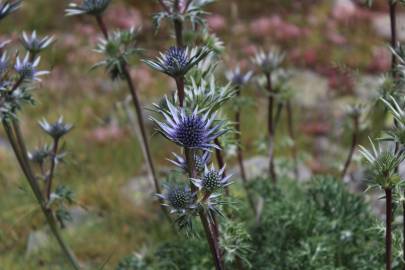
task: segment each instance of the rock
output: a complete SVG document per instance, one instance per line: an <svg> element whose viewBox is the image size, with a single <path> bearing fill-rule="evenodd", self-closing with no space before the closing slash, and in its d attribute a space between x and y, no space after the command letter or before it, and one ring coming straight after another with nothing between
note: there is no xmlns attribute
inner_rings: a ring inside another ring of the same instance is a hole
<svg viewBox="0 0 405 270"><path fill-rule="evenodd" d="M138 176L128 181L128 182L122 189L123 194L133 202L135 206L140 206L144 204L148 201L153 200L153 195L155 191L148 176L144 175L140 176Z"/></svg>
<svg viewBox="0 0 405 270"><path fill-rule="evenodd" d="M27 242L26 252L26 256L28 256L36 252L47 245L49 241L49 237L44 228L40 230L34 231L29 234Z"/></svg>
<svg viewBox="0 0 405 270"><path fill-rule="evenodd" d="M390 19L389 15L387 14L380 14L378 15L373 17L372 22L373 27L378 35L388 40L391 38ZM397 14L397 23L398 39L401 41L405 41L405 14Z"/></svg>
<svg viewBox="0 0 405 270"><path fill-rule="evenodd" d="M318 107L319 103L327 98L328 90L328 80L316 73L311 71L307 71L295 71L290 82L289 83L291 88L297 93L295 102L305 107Z"/></svg>
<svg viewBox="0 0 405 270"><path fill-rule="evenodd" d="M373 76L365 75L366 76L362 76L356 81L355 90L356 95L358 96L360 100L364 100L365 101L373 99L377 97L378 95L378 90L379 86L381 83L381 79L382 78Z"/></svg>

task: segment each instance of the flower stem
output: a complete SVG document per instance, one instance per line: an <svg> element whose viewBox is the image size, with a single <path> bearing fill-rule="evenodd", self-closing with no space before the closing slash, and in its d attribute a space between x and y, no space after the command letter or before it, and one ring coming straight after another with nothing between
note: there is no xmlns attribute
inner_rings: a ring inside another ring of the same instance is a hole
<svg viewBox="0 0 405 270"><path fill-rule="evenodd" d="M135 108L141 135L141 144L148 168L149 173L151 176L155 187L155 191L160 194L161 192L160 186L157 177L148 142L142 109L135 85L132 80L132 79L128 70L128 66L124 64L123 68L123 74L128 86L129 91L131 95L133 104ZM96 16L97 23L101 31L106 39L110 38L109 37L108 30L106 24L101 16Z"/></svg>
<svg viewBox="0 0 405 270"><path fill-rule="evenodd" d="M397 30L396 13L396 9L397 3L393 1L390 0L389 3L390 20L391 38L391 46L394 50L396 48L397 44ZM392 54L392 60L391 67L393 75L395 73L395 69L397 64L397 60L395 54Z"/></svg>
<svg viewBox="0 0 405 270"><path fill-rule="evenodd" d="M256 214L256 209L254 201L252 196L247 186L248 184L244 164L242 145L241 134L241 113L240 108L238 108L235 115L236 131L235 135L237 143L238 143L237 152L238 162L240 170L242 180L249 204L255 214ZM237 97L241 97L241 91L239 86L237 89Z"/></svg>
<svg viewBox="0 0 405 270"><path fill-rule="evenodd" d="M46 197L49 202L52 188L52 181L55 168L57 151L58 151L58 145L59 141L60 140L56 139L54 141L52 152L51 162L49 174L46 178Z"/></svg>
<svg viewBox="0 0 405 270"><path fill-rule="evenodd" d="M179 76L179 77L175 79L177 88L178 99L179 101L179 106L182 107L184 106L185 92L184 76Z"/></svg>
<svg viewBox="0 0 405 270"><path fill-rule="evenodd" d="M73 269L77 270L81 269L74 255L70 250L66 244L61 236L54 217L52 211L45 206L45 201L30 167L28 161L28 159L25 144L22 138L18 124L14 119L13 124L14 129L10 126L8 122L3 121L3 126L6 132L9 141L20 166L30 186L51 230L59 245L66 257L70 263Z"/></svg>
<svg viewBox="0 0 405 270"><path fill-rule="evenodd" d="M391 263L392 257L392 206L392 190L391 188L387 188L385 189L386 199L386 228L385 245L386 251L385 258L386 266L386 270L391 270L392 266L392 261Z"/></svg>
<svg viewBox="0 0 405 270"><path fill-rule="evenodd" d="M287 117L288 129L289 136L293 142L291 149L293 158L294 166L294 175L297 180L299 176L298 170L298 166L297 147L295 137L295 135L293 125L293 114L291 102L289 99L286 104Z"/></svg>
<svg viewBox="0 0 405 270"><path fill-rule="evenodd" d="M359 121L358 117L353 117L353 129L352 136L351 145L348 156L344 165L344 167L341 173L341 177L342 179L344 178L351 163L352 159L357 143L358 134L359 128Z"/></svg>
<svg viewBox="0 0 405 270"><path fill-rule="evenodd" d="M213 259L215 266L217 270L223 270L222 266L220 256L218 236L216 237L214 232L210 225L209 221L206 214L202 207L198 212L201 221L204 229L209 246ZM184 148L185 156L187 164L189 177L194 179L196 176L196 172L194 168L194 159L193 154L194 156L193 150L188 148ZM197 187L190 180L190 184L192 192L197 192Z"/></svg>
<svg viewBox="0 0 405 270"><path fill-rule="evenodd" d="M268 123L269 145L269 168L270 176L274 184L277 182L277 176L275 171L274 160L274 123L273 118L274 104L273 89L272 84L271 75L269 72L267 75L266 73L267 84L268 96L269 94L268 101Z"/></svg>

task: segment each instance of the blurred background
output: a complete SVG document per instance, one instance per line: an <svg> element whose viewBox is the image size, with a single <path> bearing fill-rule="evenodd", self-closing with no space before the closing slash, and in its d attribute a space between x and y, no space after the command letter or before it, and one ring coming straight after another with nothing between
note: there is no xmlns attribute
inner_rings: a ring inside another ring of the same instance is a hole
<svg viewBox="0 0 405 270"><path fill-rule="evenodd" d="M40 35L55 35L56 43L43 54L41 67L51 71L35 94L37 103L34 107L26 107L21 115L22 128L31 149L47 141L36 123L43 117L53 121L61 115L76 126L66 139L67 163L59 166L56 178L58 183L69 185L75 192L76 206L70 209L73 219L65 231L66 239L81 259L98 265L108 260L113 265L124 256L143 249L170 234L172 229L162 223L158 208L152 197L153 189L147 179L141 150L116 105L128 96L124 83L111 81L102 69L90 71L90 67L101 59L93 50L100 36L95 21L88 17L64 17L64 11L69 1L26 0L22 9L5 20L0 26L0 40L11 39L17 42L21 32L37 30ZM212 4L207 18L210 31L223 40L225 47L223 62L218 69L218 77L225 83L225 71L239 64L244 70L251 68L251 58L259 48L279 47L286 53L287 59L285 68L293 73L290 86L293 91L294 124L299 152L299 178L303 180L320 173L336 174L341 168L350 145L350 122L345 115L345 105L358 101L367 102L376 96L382 75L390 69L391 57L388 45L390 34L386 0L376 1L372 9L353 0L254 0L225 0ZM61 260L58 248L43 230L43 219L25 182L2 130L0 136L0 269L40 269L44 265ZM155 34L151 17L160 8L153 0L135 1L113 0L105 19L111 30L116 29L143 26L138 42L148 56L153 56L172 45L170 25L166 24ZM266 98L253 82L242 93L256 101L244 109L242 131L246 157L250 176L260 174L267 166L264 128L266 114ZM152 70L134 58L131 75L138 87L143 105L147 107L175 89L171 80ZM159 136L152 136L152 124L148 122L152 154L160 172L170 167L165 157L176 148L172 144L168 144ZM290 157L289 142L286 136L277 136L277 163L283 163ZM363 187L359 182L361 172L356 165L360 156L356 154L346 180L353 183L352 188L360 191ZM405 41L405 10L400 9L398 16L399 40ZM232 172L235 162L235 157L231 151L226 158ZM374 133L366 122L362 130L362 138ZM285 130L284 115L280 128Z"/></svg>

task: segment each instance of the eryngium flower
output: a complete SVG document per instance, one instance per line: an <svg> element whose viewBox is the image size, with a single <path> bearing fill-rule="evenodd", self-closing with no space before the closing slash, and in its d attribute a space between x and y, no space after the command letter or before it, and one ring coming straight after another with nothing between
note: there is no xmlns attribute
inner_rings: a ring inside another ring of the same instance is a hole
<svg viewBox="0 0 405 270"><path fill-rule="evenodd" d="M17 55L15 66L14 65L15 70L20 76L23 80L29 80L42 81L38 77L42 75L49 74L49 72L47 71L38 71L37 68L39 64L40 60L40 57L37 57L35 60L31 61L30 59L30 55L28 52L23 60L21 60Z"/></svg>
<svg viewBox="0 0 405 270"><path fill-rule="evenodd" d="M277 69L284 60L285 56L285 54L280 52L278 49L273 49L266 53L264 51L260 51L256 54L252 60L254 64L258 66L263 73L268 74L272 73L275 69Z"/></svg>
<svg viewBox="0 0 405 270"><path fill-rule="evenodd" d="M206 165L204 170L204 174L201 179L192 179L193 183L200 189L209 194L214 192L220 189L230 185L232 182L229 181L231 176L229 175L225 177L223 177L225 169L225 166L220 170L219 171L215 169L213 165L212 164L210 170Z"/></svg>
<svg viewBox="0 0 405 270"><path fill-rule="evenodd" d="M192 113L188 113L182 108L177 108L166 98L169 111L160 110L159 112L162 114L166 121L167 122L161 122L152 117L152 120L157 124L158 128L157 131L171 141L183 147L191 149L198 149L210 151L211 148L220 148L215 144L211 142L223 134L228 130L222 130L223 122L220 122L214 125L215 115L210 116L206 113L200 116L196 108Z"/></svg>
<svg viewBox="0 0 405 270"><path fill-rule="evenodd" d="M22 44L25 48L28 51L32 54L35 55L46 48L50 45L51 45L54 40L54 36L46 36L42 38L37 37L37 33L34 30L30 36L23 32L21 39Z"/></svg>
<svg viewBox="0 0 405 270"><path fill-rule="evenodd" d="M22 0L18 0L16 1L10 1L0 2L0 20L4 18L8 15L17 10L21 5Z"/></svg>
<svg viewBox="0 0 405 270"><path fill-rule="evenodd" d="M67 16L72 16L86 14L97 16L101 15L107 8L111 1L112 0L84 0L81 4L71 3L70 3L68 7L65 11Z"/></svg>
<svg viewBox="0 0 405 270"><path fill-rule="evenodd" d="M44 132L56 140L58 140L69 132L73 127L73 125L65 123L62 116L56 122L52 123L50 123L45 119L39 122L40 127L44 130Z"/></svg>
<svg viewBox="0 0 405 270"><path fill-rule="evenodd" d="M187 48L182 48L172 47L164 53L160 53L160 56L153 60L144 60L142 61L152 68L158 71L166 74L172 77L177 78L185 75L190 69L196 65L202 60L210 53L209 49L205 47L199 48L195 48L191 50Z"/></svg>
<svg viewBox="0 0 405 270"><path fill-rule="evenodd" d="M167 190L165 194L156 194L157 197L163 200L163 204L161 205L171 208L170 213L184 213L188 210L195 208L194 200L195 194L191 192L190 188L183 186L170 185L165 187Z"/></svg>
<svg viewBox="0 0 405 270"><path fill-rule="evenodd" d="M242 74L239 66L233 70L231 70L226 73L226 77L231 83L233 85L237 87L240 87L248 83L251 78L254 72L250 71L244 74L243 73Z"/></svg>
<svg viewBox="0 0 405 270"><path fill-rule="evenodd" d="M208 151L204 151L202 155L196 154L194 156L194 167L198 175L202 174L204 171L205 166L211 161L211 153ZM172 160L169 159L169 161L180 168L185 172L188 172L188 166L186 160L182 156L175 154L177 153L172 153L176 159Z"/></svg>
<svg viewBox="0 0 405 270"><path fill-rule="evenodd" d="M399 175L396 169L405 159L405 152L400 152L396 153L394 149L383 149L379 144L377 148L370 138L370 142L372 150L371 151L360 145L360 152L367 161L369 165L367 172L366 171L367 180L372 183L372 186L377 186L384 189L389 188L394 188L401 180Z"/></svg>
<svg viewBox="0 0 405 270"><path fill-rule="evenodd" d="M40 166L42 166L47 158L51 156L51 149L49 145L45 145L41 147L34 150L33 151L28 153L28 158L33 162L39 165Z"/></svg>
<svg viewBox="0 0 405 270"><path fill-rule="evenodd" d="M102 66L105 66L109 74L113 80L117 79L124 76L123 71L125 66L128 62L130 56L134 54L138 53L142 50L137 47L137 37L140 30L133 28L126 31L117 31L111 34L109 38L100 40L95 51L105 56L105 59L99 62L92 67L92 69Z"/></svg>

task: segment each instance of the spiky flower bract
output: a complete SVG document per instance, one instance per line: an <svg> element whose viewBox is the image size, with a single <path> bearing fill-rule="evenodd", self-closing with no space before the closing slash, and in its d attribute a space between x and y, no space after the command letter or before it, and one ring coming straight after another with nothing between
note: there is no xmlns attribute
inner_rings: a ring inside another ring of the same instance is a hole
<svg viewBox="0 0 405 270"><path fill-rule="evenodd" d="M21 42L25 49L33 55L37 54L51 45L54 41L55 40L53 36L45 36L41 38L37 36L37 35L36 31L33 31L31 35L27 35L24 31L21 38Z"/></svg>
<svg viewBox="0 0 405 270"><path fill-rule="evenodd" d="M171 77L176 78L183 76L193 67L201 61L210 53L209 49L205 47L195 48L191 50L189 48L185 48L171 47L164 53L160 53L160 56L153 60L144 60L142 61L152 68L158 71L166 74Z"/></svg>
<svg viewBox="0 0 405 270"><path fill-rule="evenodd" d="M126 31L117 31L112 33L108 39L101 39L99 42L95 51L105 56L104 60L97 63L91 68L96 68L101 66L105 66L112 79L122 78L124 75L123 73L124 67L128 62L131 55L138 53L142 50L136 46L139 29L132 28Z"/></svg>
<svg viewBox="0 0 405 270"><path fill-rule="evenodd" d="M199 26L203 29L207 28L206 27L206 22L205 15L209 14L208 12L204 11L204 7L209 4L214 2L214 0L191 0L187 1L167 0L162 0L167 9L158 13L153 16L153 22L157 31L160 28L161 22L165 19L171 20L178 19L182 21L186 21L190 22L193 29ZM176 3L178 5L176 8Z"/></svg>
<svg viewBox="0 0 405 270"><path fill-rule="evenodd" d="M81 15L86 14L95 16L99 16L104 13L111 1L112 0L83 0L82 4L70 3L68 7L65 11L66 15L69 16Z"/></svg>
<svg viewBox="0 0 405 270"><path fill-rule="evenodd" d="M202 179L193 179L193 183L207 194L210 194L221 189L230 185L231 183L230 181L231 175L224 177L225 166L219 170L216 170L212 164L210 169L208 166L205 166L204 173L201 178Z"/></svg>
<svg viewBox="0 0 405 270"><path fill-rule="evenodd" d="M171 141L185 148L194 149L209 150L212 148L219 148L217 145L213 143L213 140L224 134L227 130L222 129L223 122L215 123L215 115L209 116L208 113L201 115L197 108L191 113L186 112L184 108L176 108L166 97L166 103L168 107L168 110L159 110L159 113L164 117L165 122L158 121L154 118L151 119L158 125L157 131Z"/></svg>
<svg viewBox="0 0 405 270"><path fill-rule="evenodd" d="M205 171L204 170L205 166L211 161L211 153L208 151L204 151L201 155L197 154L194 154L194 168L199 176L201 174ZM185 159L181 156L176 154L177 153L172 153L176 159L172 160L169 159L169 161L181 169L185 172L188 172L188 165Z"/></svg>
<svg viewBox="0 0 405 270"><path fill-rule="evenodd" d="M62 116L55 122L54 123L50 123L45 119L39 122L40 127L44 130L43 131L56 140L58 140L69 132L74 127L72 126L74 125L65 123Z"/></svg>
<svg viewBox="0 0 405 270"><path fill-rule="evenodd" d="M376 146L370 138L370 142L372 150L371 151L360 145L360 152L369 164L369 167L367 171L367 179L371 182L372 186L378 186L384 189L390 189L395 187L400 183L401 179L396 170L399 165L405 158L405 153L402 152L396 153L394 149L383 149L381 145Z"/></svg>
<svg viewBox="0 0 405 270"><path fill-rule="evenodd" d="M242 73L239 66L232 70L226 72L226 77L230 83L236 87L240 87L248 83L251 78L253 74L252 70L246 73Z"/></svg>
<svg viewBox="0 0 405 270"><path fill-rule="evenodd" d="M256 54L252 60L254 64L258 66L258 67L262 72L266 74L270 74L278 68L284 60L285 56L285 54L281 52L277 49L273 49L265 53L263 50L262 50L257 53Z"/></svg>
<svg viewBox="0 0 405 270"><path fill-rule="evenodd" d="M49 71L38 71L37 68L40 62L40 57L38 57L34 60L30 60L30 55L28 52L23 59L19 59L21 58L17 55L15 66L14 65L15 71L21 76L19 77L23 80L34 81L41 81L40 77L38 76L49 74Z"/></svg>
<svg viewBox="0 0 405 270"><path fill-rule="evenodd" d="M18 9L21 5L22 0L12 1L7 1L9 0L2 2L1 0L0 5L0 20L4 19L4 18Z"/></svg>
<svg viewBox="0 0 405 270"><path fill-rule="evenodd" d="M0 58L0 76L4 74L7 70L9 66L7 54L5 53L3 53Z"/></svg>
<svg viewBox="0 0 405 270"><path fill-rule="evenodd" d="M33 162L39 165L40 166L42 166L47 158L51 156L51 148L49 145L45 145L43 146L38 148L28 153L28 158Z"/></svg>

